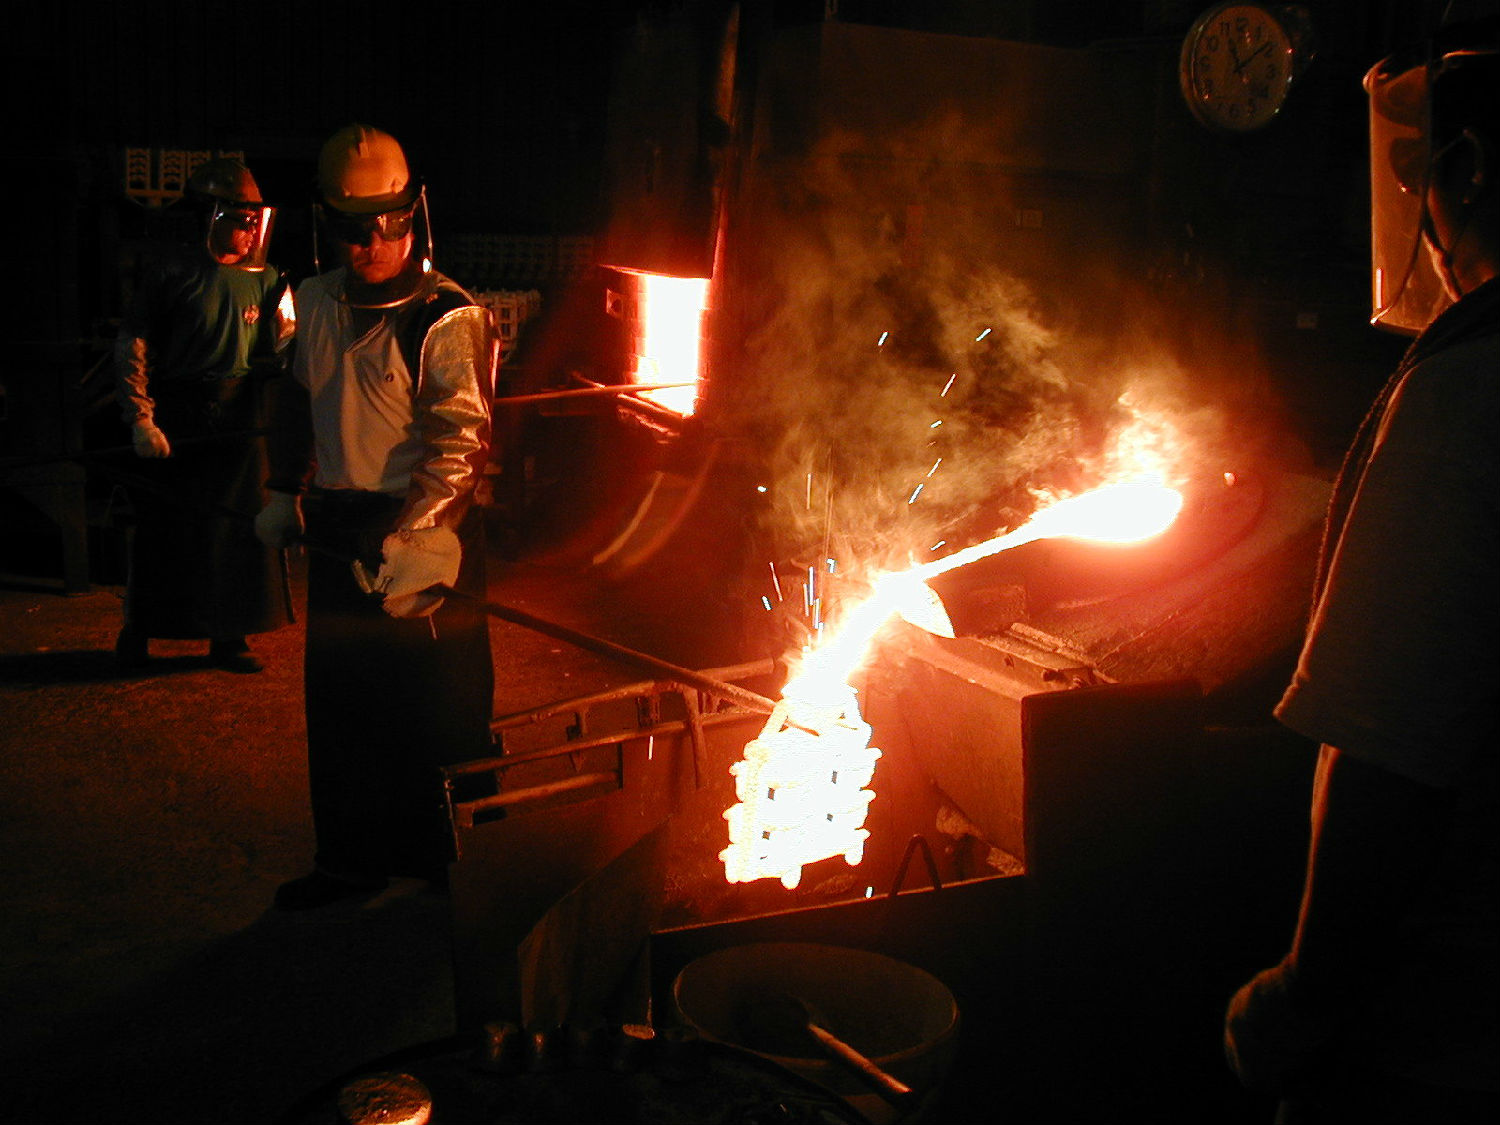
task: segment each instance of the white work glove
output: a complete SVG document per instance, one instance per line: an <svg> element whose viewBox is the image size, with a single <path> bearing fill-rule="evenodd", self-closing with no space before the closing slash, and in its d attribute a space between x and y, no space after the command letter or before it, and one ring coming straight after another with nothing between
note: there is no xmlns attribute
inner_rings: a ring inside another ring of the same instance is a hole
<svg viewBox="0 0 1500 1125"><path fill-rule="evenodd" d="M171 452L171 447L165 434L149 420L143 418L133 423L131 431L133 448L138 457L150 459L160 459L168 457Z"/></svg>
<svg viewBox="0 0 1500 1125"><path fill-rule="evenodd" d="M457 581L462 553L460 539L450 528L436 527L427 529L396 531L382 541L383 563L372 579L366 567L357 559L353 565L355 578L365 592L385 595L381 606L391 617L406 618L426 616L434 612L443 602L443 594L425 592L435 585L451 586Z"/></svg>
<svg viewBox="0 0 1500 1125"><path fill-rule="evenodd" d="M272 491L266 504L254 519L254 533L263 545L274 549L286 548L302 538L305 528L299 497L291 493Z"/></svg>

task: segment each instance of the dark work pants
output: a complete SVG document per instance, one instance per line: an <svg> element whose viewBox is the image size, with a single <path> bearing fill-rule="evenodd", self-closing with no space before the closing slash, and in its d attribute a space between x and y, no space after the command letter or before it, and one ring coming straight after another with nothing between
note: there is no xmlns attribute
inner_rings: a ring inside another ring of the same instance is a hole
<svg viewBox="0 0 1500 1125"><path fill-rule="evenodd" d="M343 877L434 876L452 859L452 845L439 767L489 755L493 697L493 672L486 617L472 605L450 598L430 617L396 620L359 589L347 561L313 550L309 555L305 685L310 790L320 870ZM306 504L308 541L339 555L360 557L373 568L380 560L379 546L401 507L400 501L378 494L311 493ZM464 558L456 589L484 596L484 541L476 519L464 535Z"/></svg>
<svg viewBox="0 0 1500 1125"><path fill-rule="evenodd" d="M172 442L181 442L165 460L132 458L119 465L135 512L125 604L125 626L145 638L226 639L272 631L288 623L287 598L280 553L264 547L254 536L252 520L262 505L261 482L266 476L263 441L245 435L257 423L256 389L249 378L171 382L157 389L157 421Z"/></svg>

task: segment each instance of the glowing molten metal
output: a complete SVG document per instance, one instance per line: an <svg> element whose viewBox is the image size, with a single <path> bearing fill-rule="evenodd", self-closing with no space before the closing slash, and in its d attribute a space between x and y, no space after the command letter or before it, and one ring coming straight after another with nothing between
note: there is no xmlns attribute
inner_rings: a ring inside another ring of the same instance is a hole
<svg viewBox="0 0 1500 1125"><path fill-rule="evenodd" d="M686 417L694 413L698 392L702 322L707 300L709 280L701 278L683 278L644 273L636 275L640 279L639 318L642 328L633 380L637 383L690 383L694 385L646 392L641 396Z"/></svg>
<svg viewBox="0 0 1500 1125"><path fill-rule="evenodd" d="M730 883L777 876L788 890L799 885L802 865L841 854L852 867L861 862L868 831L862 826L874 792L866 789L881 751L869 746L870 728L861 720L855 691L847 682L864 660L875 635L889 618L898 614L933 631L953 635L926 580L963 565L1033 541L1050 538L1073 538L1120 544L1150 539L1172 526L1183 504L1183 495L1153 479L1136 479L1103 487L1044 507L1020 528L930 563L877 577L870 596L854 607L816 649L805 651L802 667L783 689L783 697L758 737L747 744L743 760L732 766L738 803L725 812L731 844L720 853Z"/></svg>
<svg viewBox="0 0 1500 1125"><path fill-rule="evenodd" d="M1053 504L1039 511L1023 527L917 568L922 581L974 561L1037 540L1052 538L1073 538L1118 544L1137 542L1154 537L1167 529L1175 520L1183 504L1182 494L1153 479L1138 479L1105 486Z"/></svg>

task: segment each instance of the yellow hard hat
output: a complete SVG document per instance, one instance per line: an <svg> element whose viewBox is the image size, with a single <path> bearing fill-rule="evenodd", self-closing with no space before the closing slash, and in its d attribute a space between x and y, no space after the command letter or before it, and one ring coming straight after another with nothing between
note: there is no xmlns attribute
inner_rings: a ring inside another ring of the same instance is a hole
<svg viewBox="0 0 1500 1125"><path fill-rule="evenodd" d="M352 124L341 129L325 142L320 155L318 169L319 190L327 204L341 211L356 214L379 214L406 206L416 198L420 187L412 178L401 146L390 134L362 124Z"/></svg>

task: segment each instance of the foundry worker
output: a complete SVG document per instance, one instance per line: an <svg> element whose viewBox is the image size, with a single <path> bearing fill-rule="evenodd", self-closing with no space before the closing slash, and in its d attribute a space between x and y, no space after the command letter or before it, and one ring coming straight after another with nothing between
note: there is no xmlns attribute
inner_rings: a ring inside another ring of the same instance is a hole
<svg viewBox="0 0 1500 1125"><path fill-rule="evenodd" d="M1229 1060L1247 1086L1280 1097L1283 1122L1471 1122L1500 1120L1500 1038L1497 1034L1497 725L1497 571L1500 390L1500 41L1494 24L1450 30L1418 57L1388 59L1370 72L1376 321L1420 333L1365 421L1335 487L1310 628L1294 679L1276 713L1285 724L1323 744L1315 776L1309 864L1293 940L1284 960L1247 982L1229 1005L1225 1041Z"/></svg>
<svg viewBox="0 0 1500 1125"><path fill-rule="evenodd" d="M212 664L237 672L258 672L262 665L249 651L245 636L275 629L287 621L287 598L280 556L257 541L250 522L261 506L265 464L264 442L256 436L263 385L277 367L277 349L291 331L277 309L283 288L276 269L265 261L275 210L265 205L250 170L238 160L222 158L203 163L189 178L179 208L189 213L194 234L186 245L168 247L145 260L114 344L116 397L139 461L120 474L127 485L134 515L122 628L115 646L120 667L135 670L148 663L148 638L207 639Z"/></svg>
<svg viewBox="0 0 1500 1125"><path fill-rule="evenodd" d="M271 496L255 527L269 545L290 544L304 535L309 548L305 688L310 793L317 848L312 872L281 886L276 905L299 910L372 893L397 876L442 881L451 847L439 766L488 754L494 685L486 619L471 600L427 592L440 584L482 600L485 587L482 525L473 498L489 454L497 339L486 311L456 284L432 269L424 193L395 137L362 124L336 132L322 147L318 168L316 215L319 235L343 265L307 279L294 294L299 327L292 369L293 393L281 398L271 440Z"/></svg>

